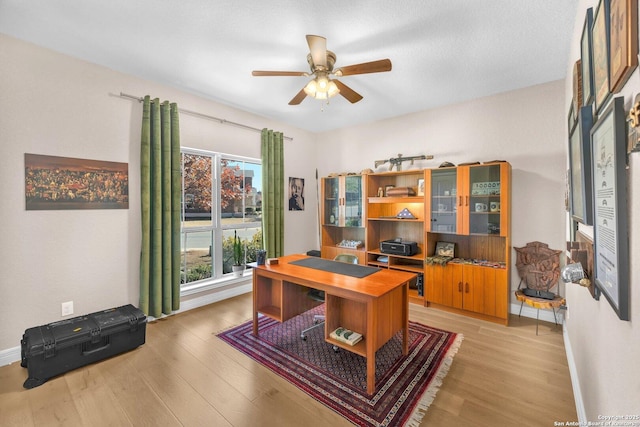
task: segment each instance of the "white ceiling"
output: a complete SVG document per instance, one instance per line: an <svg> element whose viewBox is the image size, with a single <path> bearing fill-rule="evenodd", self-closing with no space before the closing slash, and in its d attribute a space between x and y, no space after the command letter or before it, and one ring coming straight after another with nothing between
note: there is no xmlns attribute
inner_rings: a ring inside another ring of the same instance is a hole
<svg viewBox="0 0 640 427"><path fill-rule="evenodd" d="M21 39L122 72L175 87L215 101L314 132L334 129L370 122L564 78L578 0L372 0L362 1L252 0L0 0L0 32ZM336 67L389 58L394 66L391 72L341 77L341 81L365 97L354 105L339 95L321 110L321 102L307 97L299 106L289 106L288 102L308 81L308 77L251 77L251 70L308 71L306 33L327 37L327 48L337 54Z"/></svg>

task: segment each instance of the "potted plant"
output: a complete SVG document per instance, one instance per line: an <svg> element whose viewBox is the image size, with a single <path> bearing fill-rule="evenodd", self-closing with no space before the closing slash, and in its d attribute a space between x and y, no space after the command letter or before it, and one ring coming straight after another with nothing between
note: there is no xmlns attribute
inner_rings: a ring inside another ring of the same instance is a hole
<svg viewBox="0 0 640 427"><path fill-rule="evenodd" d="M242 276L243 272L245 268L244 261L244 252L240 238L237 235L237 231L234 231L233 250L233 257L234 263L232 267L232 270L235 276L238 277Z"/></svg>

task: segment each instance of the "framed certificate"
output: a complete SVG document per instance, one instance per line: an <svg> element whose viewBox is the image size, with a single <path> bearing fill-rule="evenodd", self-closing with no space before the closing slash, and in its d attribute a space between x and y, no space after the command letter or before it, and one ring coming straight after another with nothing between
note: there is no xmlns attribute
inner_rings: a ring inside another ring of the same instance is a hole
<svg viewBox="0 0 640 427"><path fill-rule="evenodd" d="M626 175L626 139L624 103L624 97L616 97L601 115L591 131L591 139L593 180L594 226L594 273L596 285L605 296L621 320L629 320L629 258L627 194Z"/></svg>

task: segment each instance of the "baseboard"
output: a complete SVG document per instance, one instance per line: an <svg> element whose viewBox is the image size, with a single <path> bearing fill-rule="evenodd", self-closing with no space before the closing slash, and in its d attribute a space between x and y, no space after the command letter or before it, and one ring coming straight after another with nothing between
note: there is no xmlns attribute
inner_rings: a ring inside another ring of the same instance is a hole
<svg viewBox="0 0 640 427"><path fill-rule="evenodd" d="M583 399L579 382L579 378L569 337L566 326L566 323L563 323L563 334L565 350L569 368L575 402L576 410L578 417L579 425L588 425L587 417Z"/></svg>
<svg viewBox="0 0 640 427"><path fill-rule="evenodd" d="M252 283L248 283L243 285L208 294L181 302L181 309L176 313L180 313L240 295L252 291ZM19 346L4 350L0 350L0 366L7 365L21 360L21 348ZM525 304L522 308L522 316L536 318L537 310ZM553 313L549 310L540 310L539 319L543 321L554 322ZM517 315L520 311L520 304L511 304L510 312ZM562 313L557 313L559 323L563 323L563 318ZM574 385L574 394L577 400L576 388ZM572 380L576 376L573 371L571 374ZM566 349L570 348L565 343ZM568 343L568 337L564 340Z"/></svg>
<svg viewBox="0 0 640 427"><path fill-rule="evenodd" d="M21 360L21 346L16 346L18 347L11 348L4 350L0 350L0 366L4 366Z"/></svg>
<svg viewBox="0 0 640 427"><path fill-rule="evenodd" d="M520 315L526 317L535 319L539 315L539 320L548 322L555 323L554 315L552 310L548 310L542 309L538 310L525 304L522 307L522 311ZM510 313L517 315L520 313L521 305L517 303L512 303L510 309ZM556 309L556 313L557 319L558 324L562 324L564 319L563 311Z"/></svg>
<svg viewBox="0 0 640 427"><path fill-rule="evenodd" d="M253 291L252 290L252 283L250 282L243 285L237 286L217 292L211 293L203 296L190 299L181 303L181 308L175 313L180 313L207 305ZM3 350L0 350L0 366L4 366L16 362L21 361L21 346L16 347Z"/></svg>

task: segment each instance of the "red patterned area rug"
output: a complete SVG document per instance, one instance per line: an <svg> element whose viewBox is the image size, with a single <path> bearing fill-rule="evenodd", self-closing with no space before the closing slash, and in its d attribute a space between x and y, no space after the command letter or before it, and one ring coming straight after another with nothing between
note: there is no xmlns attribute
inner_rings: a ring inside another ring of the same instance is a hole
<svg viewBox="0 0 640 427"><path fill-rule="evenodd" d="M324 306L319 307L281 323L264 316L259 317L259 338L252 335L252 320L223 332L218 337L295 385L306 393L355 424L361 426L418 426L441 384L462 341L462 335L430 327L409 321L409 351L407 356L402 356L400 332L376 352L376 392L370 396L366 391L366 359L343 349L335 352L332 346L324 341L324 330L321 326L307 333L307 340L302 340L300 336L302 330L313 324L313 314L323 314Z"/></svg>

